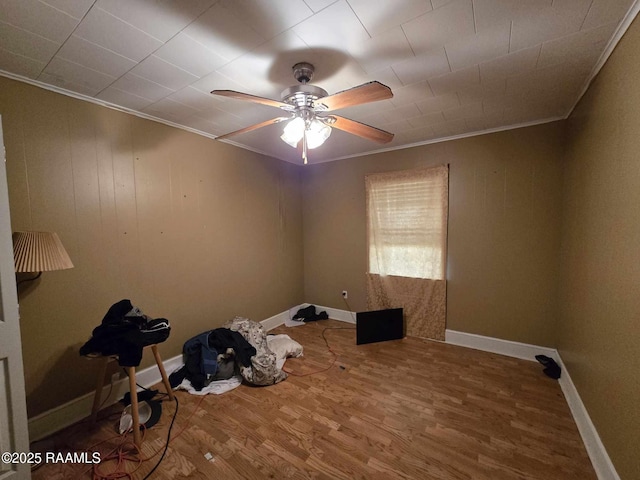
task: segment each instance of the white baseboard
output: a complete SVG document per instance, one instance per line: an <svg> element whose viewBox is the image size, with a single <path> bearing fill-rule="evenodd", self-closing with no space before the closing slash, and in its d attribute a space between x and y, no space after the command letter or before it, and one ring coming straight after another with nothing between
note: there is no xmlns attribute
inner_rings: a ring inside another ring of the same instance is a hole
<svg viewBox="0 0 640 480"><path fill-rule="evenodd" d="M356 324L355 313L350 311L333 308L329 307L317 306L316 307L317 312L326 311L330 319L338 320L352 324Z"/></svg>
<svg viewBox="0 0 640 480"><path fill-rule="evenodd" d="M560 366L562 371L559 383L573 416L594 469L599 480L621 480L594 426L565 365L558 351L554 349L478 335L450 330L445 331L445 342L452 344L517 358L535 361L535 355L542 354L553 358Z"/></svg>
<svg viewBox="0 0 640 480"><path fill-rule="evenodd" d="M316 308L316 313L326 311L329 318L335 320L341 321L353 324L356 324L355 316L355 312L328 307L321 306L314 304ZM263 321L262 323L269 322L270 327L268 330L284 324L284 321L286 317L286 312ZM288 313L288 319L292 319L299 309L313 305L309 303L304 303L290 309ZM282 320L278 323L270 321L277 318Z"/></svg>
<svg viewBox="0 0 640 480"><path fill-rule="evenodd" d="M303 304L290 308L288 311L282 312L260 322L266 331L269 331L279 326L284 324L285 320L290 319L295 315L299 308L307 305Z"/></svg>
<svg viewBox="0 0 640 480"><path fill-rule="evenodd" d="M606 450L571 378L562 358L558 355L556 360L562 369L562 374L559 380L560 385L573 416L597 476L599 480L621 480Z"/></svg>
<svg viewBox="0 0 640 480"><path fill-rule="evenodd" d="M535 361L535 355L541 354L546 355L557 360L558 354L555 349L516 342L451 330L447 329L445 332L445 342L451 344L475 349L527 360Z"/></svg>

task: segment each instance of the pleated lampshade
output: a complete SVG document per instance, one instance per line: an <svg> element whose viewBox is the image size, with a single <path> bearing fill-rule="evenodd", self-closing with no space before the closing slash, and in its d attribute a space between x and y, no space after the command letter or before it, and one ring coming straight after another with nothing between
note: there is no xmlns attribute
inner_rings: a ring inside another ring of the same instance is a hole
<svg viewBox="0 0 640 480"><path fill-rule="evenodd" d="M58 270L73 268L74 266L59 238L57 234L53 232L22 231L13 233L14 260L16 272L38 272Z"/></svg>

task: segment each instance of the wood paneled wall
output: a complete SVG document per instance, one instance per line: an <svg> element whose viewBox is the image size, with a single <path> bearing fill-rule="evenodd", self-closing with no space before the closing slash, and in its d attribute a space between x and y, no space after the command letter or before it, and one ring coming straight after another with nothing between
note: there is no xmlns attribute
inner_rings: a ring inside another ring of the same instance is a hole
<svg viewBox="0 0 640 480"><path fill-rule="evenodd" d="M640 327L640 91L638 87L640 80L640 20L636 18L595 80L568 120L564 192L560 295L559 350L595 426L622 480L628 480L640 478Z"/></svg>
<svg viewBox="0 0 640 480"><path fill-rule="evenodd" d="M4 131L13 230L49 230L57 232L75 264L75 269L44 273L40 281L20 290L21 324L29 416L33 416L92 390L97 366L77 353L112 304L126 297L151 317L166 317L172 322L171 338L160 348L165 359L180 353L183 341L207 329L216 328L237 314L260 321L303 301L301 192L299 167L164 125L0 77L0 110ZM150 364L150 359L143 359L143 366Z"/></svg>
<svg viewBox="0 0 640 480"><path fill-rule="evenodd" d="M348 290L351 309L357 311L366 310L365 272L367 268L364 176L369 173L409 169L444 164L450 164L447 294L447 328L460 331L527 343L554 347L556 342L558 254L560 242L563 125L558 122L527 128L310 166L304 170L304 250L314 254L305 256L305 301L336 308L347 308L341 296L342 290Z"/></svg>

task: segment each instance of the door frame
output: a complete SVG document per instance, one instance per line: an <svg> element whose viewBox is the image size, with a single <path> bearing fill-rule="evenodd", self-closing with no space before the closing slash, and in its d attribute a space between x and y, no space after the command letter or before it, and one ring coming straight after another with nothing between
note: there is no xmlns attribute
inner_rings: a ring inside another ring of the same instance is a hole
<svg viewBox="0 0 640 480"><path fill-rule="evenodd" d="M2 158L0 162L0 453L10 452L20 454L29 452L29 439L23 363L18 301L15 273L6 169L6 154L2 134L2 119L0 115L0 154ZM0 461L0 478L4 480L31 479L30 466L27 462L7 464Z"/></svg>

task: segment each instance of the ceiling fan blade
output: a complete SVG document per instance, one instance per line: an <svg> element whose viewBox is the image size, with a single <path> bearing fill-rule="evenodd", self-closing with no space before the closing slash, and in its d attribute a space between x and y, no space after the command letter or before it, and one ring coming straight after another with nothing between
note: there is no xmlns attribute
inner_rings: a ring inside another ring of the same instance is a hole
<svg viewBox="0 0 640 480"><path fill-rule="evenodd" d="M388 143L394 138L394 134L388 132L347 118L335 115L331 115L329 118L336 119L332 122L327 122L331 127L339 129L351 134L352 134L380 143Z"/></svg>
<svg viewBox="0 0 640 480"><path fill-rule="evenodd" d="M348 107L386 99L392 98L393 94L390 88L376 81L373 81L332 95L318 99L315 103L316 107L321 105L327 108L317 109L321 111L330 111Z"/></svg>
<svg viewBox="0 0 640 480"><path fill-rule="evenodd" d="M283 109L288 110L293 110L293 106L285 103L267 98L244 93L231 90L212 90L211 94L217 95L240 100L244 100L269 106Z"/></svg>
<svg viewBox="0 0 640 480"><path fill-rule="evenodd" d="M232 136L252 131L269 125L279 123L290 119L290 117L278 117L273 119L272 119L241 129L222 135L216 137L216 140L222 140Z"/></svg>

